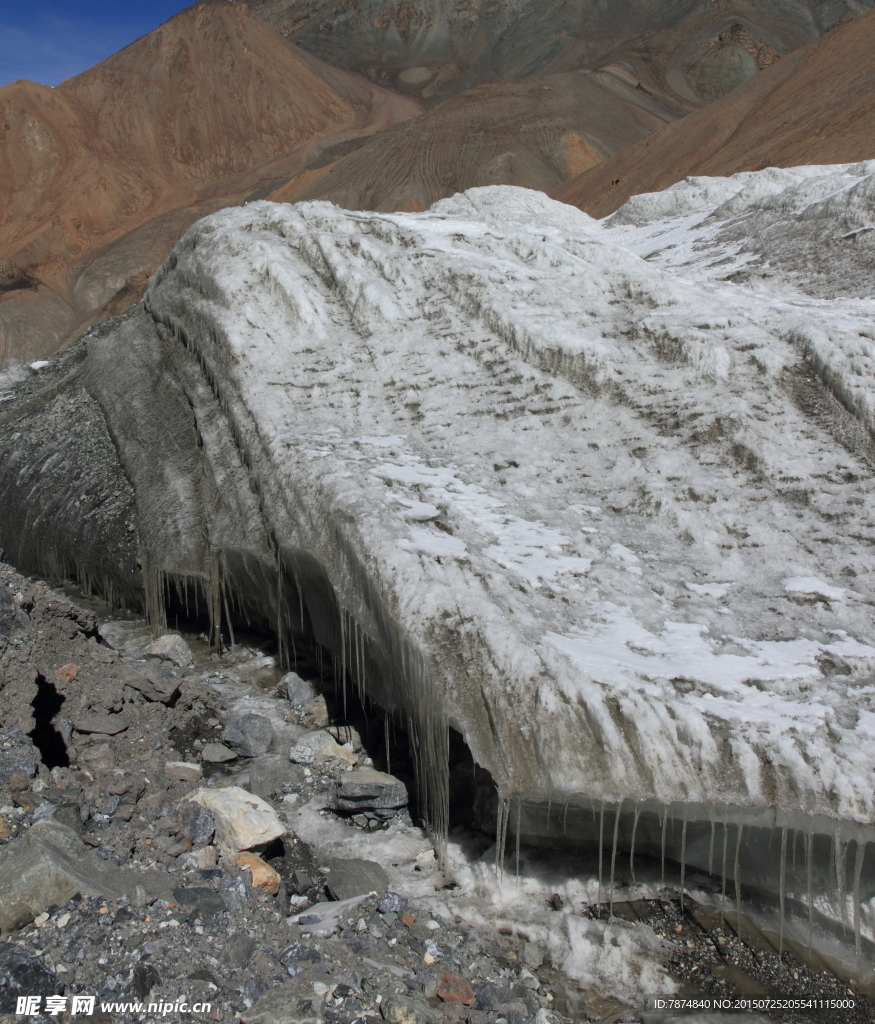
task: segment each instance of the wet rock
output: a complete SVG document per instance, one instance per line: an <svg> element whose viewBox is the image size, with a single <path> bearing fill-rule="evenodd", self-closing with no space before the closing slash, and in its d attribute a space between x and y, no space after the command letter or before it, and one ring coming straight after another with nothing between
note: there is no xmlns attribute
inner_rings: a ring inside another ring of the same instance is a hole
<svg viewBox="0 0 875 1024"><path fill-rule="evenodd" d="M389 884L388 876L382 866L372 861L356 859L333 859L328 862L329 871L326 887L335 900L344 900L374 892L384 892Z"/></svg>
<svg viewBox="0 0 875 1024"><path fill-rule="evenodd" d="M223 763L237 759L237 753L222 743L215 742L211 742L206 744L201 752L201 756L204 761L210 763Z"/></svg>
<svg viewBox="0 0 875 1024"><path fill-rule="evenodd" d="M169 779L176 781L199 781L203 775L203 771L200 765L194 763L181 761L165 762L164 773Z"/></svg>
<svg viewBox="0 0 875 1024"><path fill-rule="evenodd" d="M360 767L344 774L339 782L332 787L331 799L333 807L338 810L354 812L372 811L380 809L394 809L406 806L408 802L408 796L405 784L395 777L368 767Z"/></svg>
<svg viewBox="0 0 875 1024"><path fill-rule="evenodd" d="M317 691L311 682L303 679L294 672L289 672L280 679L278 686L280 691L292 705L305 705L317 696Z"/></svg>
<svg viewBox="0 0 875 1024"><path fill-rule="evenodd" d="M276 895L279 890L281 880L280 875L257 854L248 851L239 854L233 858L233 863L243 868L249 869L251 876L251 883L254 888L261 889L272 895Z"/></svg>
<svg viewBox="0 0 875 1024"><path fill-rule="evenodd" d="M0 942L0 1013L15 1013L18 996L48 996L62 993L64 986L58 976L30 951L17 944Z"/></svg>
<svg viewBox="0 0 875 1024"><path fill-rule="evenodd" d="M298 764L307 766L335 760L343 764L356 764L357 758L349 750L337 744L331 736L324 732L315 732L299 741L290 750L290 760Z"/></svg>
<svg viewBox="0 0 875 1024"><path fill-rule="evenodd" d="M169 661L179 668L186 668L192 663L193 657L191 650L183 638L174 634L168 634L159 638L147 646L144 650L144 655L162 660Z"/></svg>
<svg viewBox="0 0 875 1024"><path fill-rule="evenodd" d="M216 838L225 856L232 856L238 852L264 845L285 834L286 829L274 811L266 802L238 787L232 786L217 790L197 789L188 799L212 811L216 825Z"/></svg>
<svg viewBox="0 0 875 1024"><path fill-rule="evenodd" d="M104 873L93 856L70 828L50 820L41 820L36 823L10 847L0 866L0 930L5 932L14 930L29 922L51 904L61 906L78 893L97 895L120 895L118 884Z"/></svg>
<svg viewBox="0 0 875 1024"><path fill-rule="evenodd" d="M270 748L273 738L273 729L270 722L266 717L256 714L247 714L231 721L223 732L222 737L223 742L240 756L253 758L265 754Z"/></svg>
<svg viewBox="0 0 875 1024"><path fill-rule="evenodd" d="M88 712L76 716L73 720L73 728L80 733L105 735L112 736L124 731L128 728L130 723L126 717L120 714L103 714L92 712Z"/></svg>
<svg viewBox="0 0 875 1024"><path fill-rule="evenodd" d="M160 667L152 668L145 666L141 672L129 665L121 665L118 670L120 680L123 684L136 690L148 701L158 703L170 703L179 690L179 680L171 670Z"/></svg>
<svg viewBox="0 0 875 1024"><path fill-rule="evenodd" d="M187 801L180 806L180 828L177 834L181 845L189 845L195 849L208 846L214 835L216 826L214 816L210 810L198 803Z"/></svg>

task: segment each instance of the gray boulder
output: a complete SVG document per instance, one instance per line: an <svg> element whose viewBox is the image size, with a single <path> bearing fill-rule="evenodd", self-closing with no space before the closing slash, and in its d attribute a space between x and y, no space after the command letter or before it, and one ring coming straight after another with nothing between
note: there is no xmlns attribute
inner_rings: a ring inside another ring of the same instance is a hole
<svg viewBox="0 0 875 1024"><path fill-rule="evenodd" d="M343 774L340 780L333 785L331 793L332 806L338 810L357 812L369 810L395 809L407 806L408 796L405 784L395 777L368 767L362 767Z"/></svg>
<svg viewBox="0 0 875 1024"><path fill-rule="evenodd" d="M165 667L162 663L151 665L147 663L139 670L129 665L122 665L118 670L120 678L122 683L138 691L150 702L169 703L178 690L180 681L173 670Z"/></svg>
<svg viewBox="0 0 875 1024"><path fill-rule="evenodd" d="M375 862L362 859L338 859L330 859L327 865L329 869L326 886L334 900L345 900L375 892L385 892L389 885L389 878L383 867Z"/></svg>
<svg viewBox="0 0 875 1024"><path fill-rule="evenodd" d="M289 672L280 679L279 689L292 705L305 705L317 696L317 691L311 682L303 679L294 672Z"/></svg>
<svg viewBox="0 0 875 1024"><path fill-rule="evenodd" d="M13 1014L16 1009L17 999L21 996L46 996L62 994L64 986L59 977L32 952L17 944L0 942L0 1013Z"/></svg>
<svg viewBox="0 0 875 1024"><path fill-rule="evenodd" d="M266 800L281 791L283 787L303 782L305 778L303 768L290 762L284 755L265 755L254 759L249 764L249 790L254 794Z"/></svg>
<svg viewBox="0 0 875 1024"><path fill-rule="evenodd" d="M206 744L201 752L202 760L208 763L222 763L236 759L237 753L224 744L215 742L211 742Z"/></svg>
<svg viewBox="0 0 875 1024"><path fill-rule="evenodd" d="M51 904L62 906L78 893L85 895L120 896L124 890L123 883L99 866L91 852L71 829L55 821L45 819L37 822L16 843L4 848L0 862L0 931L8 932L24 926Z"/></svg>
<svg viewBox="0 0 875 1024"><path fill-rule="evenodd" d="M193 657L191 650L183 638L174 634L168 634L159 638L146 647L143 652L146 656L170 662L180 668L186 668L192 663Z"/></svg>
<svg viewBox="0 0 875 1024"><path fill-rule="evenodd" d="M255 714L247 714L233 720L227 725L222 735L223 742L240 756L247 757L257 757L266 753L270 748L273 738L273 729L269 719L261 715Z"/></svg>

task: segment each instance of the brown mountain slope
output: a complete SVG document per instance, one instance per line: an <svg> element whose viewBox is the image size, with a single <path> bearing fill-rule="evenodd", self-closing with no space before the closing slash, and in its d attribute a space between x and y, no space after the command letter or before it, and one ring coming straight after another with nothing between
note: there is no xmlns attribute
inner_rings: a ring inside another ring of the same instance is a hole
<svg viewBox="0 0 875 1024"><path fill-rule="evenodd" d="M849 162L875 158L875 12L871 12L789 56L712 105L666 127L601 164L560 185L551 195L600 218L614 211L633 195L662 190L690 175L725 175L772 166Z"/></svg>
<svg viewBox="0 0 875 1024"><path fill-rule="evenodd" d="M0 335L0 357L45 355L92 318L120 291L131 298L183 231L196 217L270 187L303 168L319 147L376 130L418 113L418 106L302 54L241 7L200 5L189 9L104 62L55 89L20 81L0 90Z"/></svg>
<svg viewBox="0 0 875 1024"><path fill-rule="evenodd" d="M543 76L622 63L645 86L696 108L719 97L780 57L817 38L841 19L873 8L875 0L612 0L456 0L246 0L231 0L235 3L248 2L251 12L280 33L329 62L433 104L473 86L529 76Z"/></svg>
<svg viewBox="0 0 875 1024"><path fill-rule="evenodd" d="M620 72L603 71L521 79L476 88L443 103L417 118L395 127L316 175L303 175L271 194L275 200L327 199L349 209L423 210L439 199L477 185L510 184L547 190L681 115L679 108L641 89Z"/></svg>

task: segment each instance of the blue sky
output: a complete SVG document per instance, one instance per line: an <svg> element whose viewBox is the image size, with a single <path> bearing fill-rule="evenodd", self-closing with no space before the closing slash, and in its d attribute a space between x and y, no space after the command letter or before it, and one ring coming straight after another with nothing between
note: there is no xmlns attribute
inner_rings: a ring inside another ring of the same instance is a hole
<svg viewBox="0 0 875 1024"><path fill-rule="evenodd" d="M99 62L151 30L190 4L191 0L30 0L0 0L0 86L23 77L49 85L56 85Z"/></svg>

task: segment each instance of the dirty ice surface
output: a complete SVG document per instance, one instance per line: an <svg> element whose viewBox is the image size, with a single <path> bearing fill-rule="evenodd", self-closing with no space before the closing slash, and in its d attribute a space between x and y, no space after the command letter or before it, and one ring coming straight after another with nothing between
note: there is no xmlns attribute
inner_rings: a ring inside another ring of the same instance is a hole
<svg viewBox="0 0 875 1024"><path fill-rule="evenodd" d="M146 308L192 347L207 366L260 484L318 539L309 549L328 566L339 546L353 553L398 635L422 656L440 705L506 795L583 793L598 799L656 799L782 806L870 823L875 775L873 410L875 406L875 308L871 253L875 164L773 171L682 184L658 196L637 197L605 223L527 189L477 188L417 214L355 213L320 202L287 206L260 202L208 216L190 230L149 286ZM333 578L341 600L353 605L363 580Z"/></svg>

